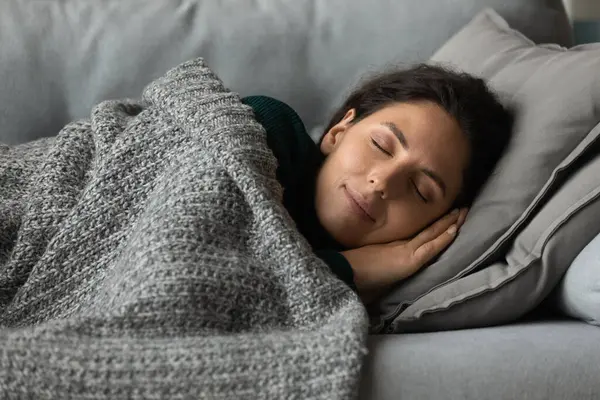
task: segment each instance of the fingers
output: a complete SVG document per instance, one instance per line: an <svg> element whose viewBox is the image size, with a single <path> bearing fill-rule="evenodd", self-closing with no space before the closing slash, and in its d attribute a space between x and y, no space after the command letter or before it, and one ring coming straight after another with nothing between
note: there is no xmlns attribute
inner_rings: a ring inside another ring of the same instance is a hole
<svg viewBox="0 0 600 400"><path fill-rule="evenodd" d="M416 265L423 265L427 263L452 243L456 236L458 229L457 224L453 224L446 230L432 240L421 245L413 252Z"/></svg>
<svg viewBox="0 0 600 400"><path fill-rule="evenodd" d="M464 223L468 214L469 210L468 208L463 208L460 210L460 214L457 222L457 226L460 228Z"/></svg>
<svg viewBox="0 0 600 400"><path fill-rule="evenodd" d="M448 229L450 228L450 226L457 223L462 213L457 209L452 212L441 218L432 225L424 230L420 233L414 238L410 242L414 249L415 249L433 240L439 236Z"/></svg>
<svg viewBox="0 0 600 400"><path fill-rule="evenodd" d="M450 213L440 219L435 223L421 233L410 242L413 249L414 262L418 265L424 265L439 254L442 251L450 245L455 238L459 229L463 225L469 210L464 208Z"/></svg>

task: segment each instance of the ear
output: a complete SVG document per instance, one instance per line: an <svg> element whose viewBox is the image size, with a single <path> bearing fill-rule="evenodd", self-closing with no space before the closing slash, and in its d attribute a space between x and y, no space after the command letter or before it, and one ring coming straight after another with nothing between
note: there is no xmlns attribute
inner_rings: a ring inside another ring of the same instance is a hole
<svg viewBox="0 0 600 400"><path fill-rule="evenodd" d="M346 132L351 125L351 122L355 119L356 113L355 109L349 109L342 119L327 132L324 135L320 145L321 152L325 155L329 155L341 142Z"/></svg>

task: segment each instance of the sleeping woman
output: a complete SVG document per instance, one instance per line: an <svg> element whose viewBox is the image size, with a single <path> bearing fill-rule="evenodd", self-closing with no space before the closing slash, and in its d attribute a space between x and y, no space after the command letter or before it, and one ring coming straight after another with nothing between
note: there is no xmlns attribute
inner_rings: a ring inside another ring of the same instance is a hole
<svg viewBox="0 0 600 400"><path fill-rule="evenodd" d="M277 178L284 188L284 205L315 252L337 276L357 291L364 303L371 302L396 283L412 275L438 255L453 241L466 217L468 207L487 179L508 143L512 122L512 115L481 79L437 66L421 64L410 68L386 71L359 85L334 114L317 144L310 137L297 113L283 102L264 96L244 97L243 102L252 108L257 119L266 130L268 144L278 160Z"/></svg>

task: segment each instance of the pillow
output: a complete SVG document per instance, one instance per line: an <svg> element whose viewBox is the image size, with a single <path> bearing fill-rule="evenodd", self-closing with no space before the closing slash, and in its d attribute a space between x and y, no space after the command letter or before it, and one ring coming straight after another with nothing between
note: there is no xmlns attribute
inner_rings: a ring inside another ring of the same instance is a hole
<svg viewBox="0 0 600 400"><path fill-rule="evenodd" d="M597 235L576 257L558 286L556 294L556 298L558 307L562 312L571 317L580 319L592 324L600 326L600 235Z"/></svg>
<svg viewBox="0 0 600 400"><path fill-rule="evenodd" d="M522 226L528 222L558 183L571 172L570 168L594 142L600 133L600 129L592 130L600 118L600 45L586 45L566 49L556 45L536 45L520 33L514 30L493 10L487 9L478 15L434 54L430 62L452 67L485 78L502 100L515 108L517 112L512 140L506 152L480 194L472 206L468 217L456 240L434 263L400 284L370 310L373 330L379 331L396 319L420 314L416 307L420 298L436 290L439 305L448 304L438 290L450 284L455 295L458 289L494 297L493 290L481 291L477 288L487 287L490 270L472 274L477 269L490 265L493 257L498 257ZM511 311L514 315L521 314L527 304ZM484 321L469 320L470 326ZM449 323L454 327L460 327L460 323ZM492 316L486 316L486 322L493 320ZM466 279L469 283L468 287L462 284ZM506 319L498 314L498 320Z"/></svg>
<svg viewBox="0 0 600 400"><path fill-rule="evenodd" d="M470 273L453 280L419 298L392 322L387 330L395 332L411 332L479 327L511 322L532 310L550 294L581 251L600 231L600 172L599 140L591 151L570 167L577 170L553 194L526 226L519 230L511 244L504 251L500 242L494 255L470 269ZM591 313L591 304L580 302ZM577 280L577 290L582 282L580 275ZM600 123L594 131L600 134ZM591 287L586 293L592 293Z"/></svg>

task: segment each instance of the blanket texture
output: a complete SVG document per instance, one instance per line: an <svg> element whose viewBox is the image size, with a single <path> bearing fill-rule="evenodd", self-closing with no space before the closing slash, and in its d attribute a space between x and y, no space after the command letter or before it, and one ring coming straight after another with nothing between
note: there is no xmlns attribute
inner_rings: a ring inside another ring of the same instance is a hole
<svg viewBox="0 0 600 400"><path fill-rule="evenodd" d="M276 160L267 145L265 131L235 93L230 92L200 58L178 66L145 88L140 100L106 101L95 107L90 118L67 125L57 136L13 147L0 147L0 398L65 399L340 399L355 398L365 349L369 318L355 293L332 274L313 253L282 205L282 189L275 177Z"/></svg>

